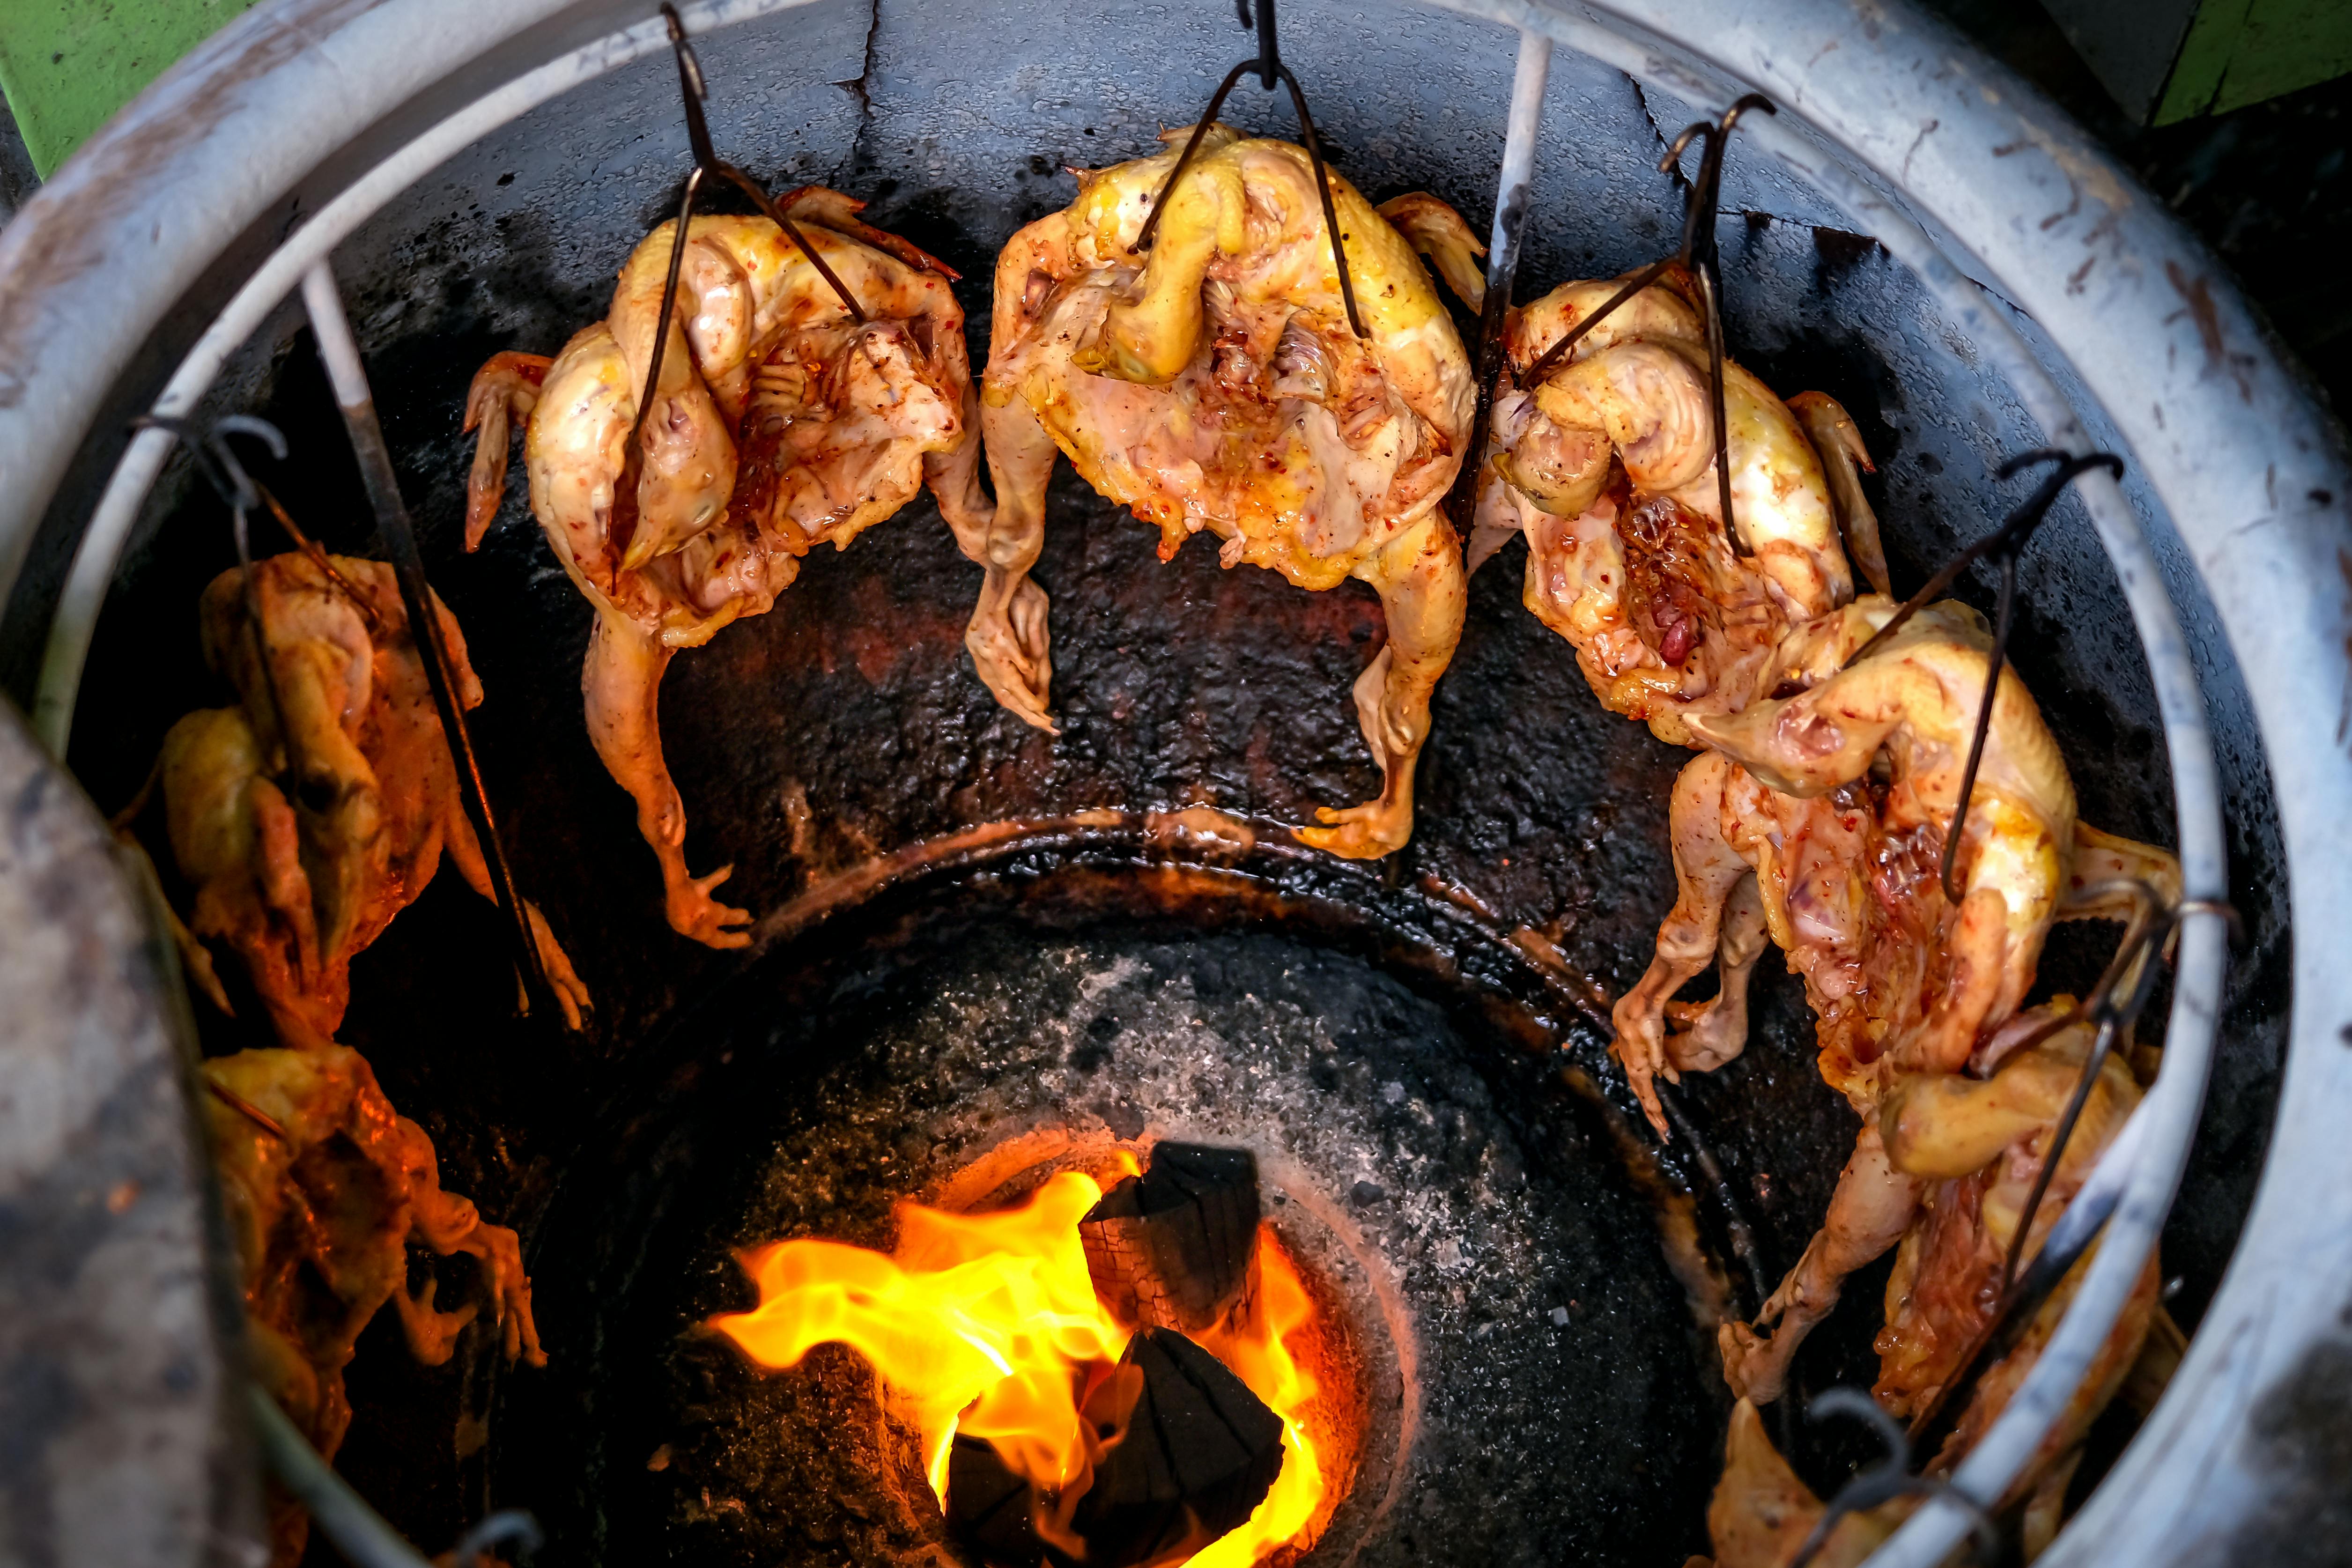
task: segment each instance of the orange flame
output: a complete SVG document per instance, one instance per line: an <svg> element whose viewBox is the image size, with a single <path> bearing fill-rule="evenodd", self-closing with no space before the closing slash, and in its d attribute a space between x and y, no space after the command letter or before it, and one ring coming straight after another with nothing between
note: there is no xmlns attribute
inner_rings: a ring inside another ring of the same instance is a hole
<svg viewBox="0 0 2352 1568"><path fill-rule="evenodd" d="M1131 1334L1103 1308L1093 1289L1076 1226L1104 1194L1092 1176L1063 1171L1016 1208L972 1216L902 1204L898 1247L888 1255L828 1241L797 1240L771 1244L743 1257L761 1298L757 1309L710 1321L761 1365L791 1367L819 1343L844 1342L867 1358L919 1430L929 1482L945 1506L950 1444L959 1430L988 1440L1009 1468L1045 1492L1059 1493L1088 1474L1087 1427L1080 1414L1084 1369L1118 1362ZM1305 1419L1318 1385L1294 1351L1316 1316L1311 1294L1269 1226L1260 1226L1258 1309L1244 1324L1223 1323L1197 1339L1283 1420L1285 1461L1272 1489L1245 1522L1190 1558L1191 1568L1245 1568L1328 1520L1327 1479Z"/></svg>

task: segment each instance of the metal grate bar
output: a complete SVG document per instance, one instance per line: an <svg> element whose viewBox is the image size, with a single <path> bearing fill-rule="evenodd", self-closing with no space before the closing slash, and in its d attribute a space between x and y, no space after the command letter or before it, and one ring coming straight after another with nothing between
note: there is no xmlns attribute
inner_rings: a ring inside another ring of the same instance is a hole
<svg viewBox="0 0 2352 1568"><path fill-rule="evenodd" d="M1526 219L1543 100L1548 88L1552 45L1549 37L1532 31L1521 30L1488 247L1486 281L1475 363L1477 396L1469 445L1451 502L1454 527L1465 537L1474 521L1485 449L1491 426L1493 398L1502 363L1505 319L1510 307Z"/></svg>

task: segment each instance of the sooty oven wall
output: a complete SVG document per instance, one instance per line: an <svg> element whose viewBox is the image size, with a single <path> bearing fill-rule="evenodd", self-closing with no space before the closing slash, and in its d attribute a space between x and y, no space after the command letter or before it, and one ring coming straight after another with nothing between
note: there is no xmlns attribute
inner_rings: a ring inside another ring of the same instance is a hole
<svg viewBox="0 0 2352 1568"><path fill-rule="evenodd" d="M463 624L488 694L476 730L524 889L546 908L599 1003L587 1035L513 1018L494 913L446 876L356 964L347 1040L368 1053L394 1100L435 1134L447 1184L532 1237L584 1148L609 1151L635 1096L690 1061L743 1006L747 976L792 973L792 956L711 954L667 931L651 858L584 739L576 674L590 620L513 493L480 555L461 554L464 387L476 364L502 347L549 353L601 309L620 258L670 206L686 152L667 61L648 60L546 107L436 170L338 257L436 584ZM1207 805L1267 827L1366 796L1378 777L1357 733L1348 689L1382 639L1376 601L1357 584L1313 595L1195 545L1162 567L1149 531L1072 484L1064 471L1037 578L1053 596L1057 740L1008 720L971 676L960 637L977 583L926 499L842 554L815 556L777 609L677 659L664 689L665 737L688 809L691 863L737 866L727 896L765 914L849 864L981 823ZM1252 930L1334 942L1455 1008L1476 994L1511 998L1476 1027L1515 1038L1548 1080L1574 1067L1626 1110L1591 1014L1639 974L1673 888L1663 816L1680 753L1597 709L1568 651L1517 605L1524 551L1514 543L1474 582L1465 639L1439 696L1412 846L1374 867L1262 851L1234 869L1297 896L1235 906ZM1208 2L1147 8L816 5L704 40L719 145L776 185L823 180L874 203L868 215L959 267L975 364L984 363L992 256L1013 229L1071 198L1066 165L1101 165L1149 152L1160 127L1186 124L1247 39ZM2034 434L1901 268L1784 175L1734 150L1723 231L1732 350L1780 393L1820 386L1853 410L1871 447L1897 586L1908 588L1999 510L1990 467ZM1284 9L1285 45L1340 169L1373 199L1428 188L1486 227L1516 41L1505 29L1429 9L1297 3ZM2251 917L2203 1144L2167 1244L2189 1321L2216 1280L2258 1163L2285 1011L2281 868L2258 749L2234 676L2206 635L2204 675L2231 788L2234 895ZM2017 661L2066 749L2088 821L2169 842L2170 799L2151 691L2104 555L2070 502L2029 555ZM176 714L219 698L194 654L195 594L230 558L221 510L182 481L166 487L99 628L72 761L103 805L128 799ZM1638 264L1674 243L1681 189L1653 166L1685 110L1565 50L1555 56L1520 294ZM1827 1196L1853 1127L1811 1067L1810 1021L1795 984L1768 958L1748 1055L1686 1091L1774 1275L1793 1261ZM357 1419L343 1467L422 1541L445 1540L488 1499L497 1369L472 1338L449 1367L420 1373L380 1324L352 1371ZM288 428L296 456L269 479L331 547L367 552L373 532L307 341L289 313L225 383L220 402L258 406ZM1799 1376L1808 1387L1869 1377L1867 1308L1809 1346ZM2044 986L2084 984L2112 933L2070 927L2054 939ZM1498 939L1536 931L1591 986L1541 978ZM1244 86L1227 119L1289 135L1287 107ZM1039 877L1100 849L1066 844L995 870ZM247 1024L209 1018L208 1049L262 1043ZM1017 933L1039 918L1015 899L1001 922Z"/></svg>

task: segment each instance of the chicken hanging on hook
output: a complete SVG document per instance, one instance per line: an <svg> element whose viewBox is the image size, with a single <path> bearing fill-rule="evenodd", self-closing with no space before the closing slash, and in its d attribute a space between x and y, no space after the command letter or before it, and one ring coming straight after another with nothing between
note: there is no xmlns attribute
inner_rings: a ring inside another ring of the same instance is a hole
<svg viewBox="0 0 2352 1568"><path fill-rule="evenodd" d="M1780 1396L1795 1348L1836 1304L1843 1279L1902 1237L1920 1202L1919 1183L1880 1136L1880 1103L1901 1079L1990 1070L2007 1047L2053 921L2117 917L2116 886L2141 882L2177 900L2180 871L2169 853L2079 823L2071 777L2032 698L2011 668L1999 675L1984 758L1957 847L1950 894L1937 871L1990 670L1990 637L1980 615L1951 600L1920 609L1895 637L1855 658L1896 607L1869 596L1791 635L1769 666L1768 679L1797 694L1758 701L1732 718L1694 718L1694 730L1712 750L1689 763L1675 784L1669 825L1679 896L1661 928L1650 971L1613 1008L1616 1055L1655 1127L1666 1130L1653 1080L1723 1067L1746 1047L1748 984L1768 942L1782 947L1816 1014L1820 1071L1864 1120L1820 1231L1752 1324L1726 1324L1719 1336L1727 1378L1737 1394L1765 1404ZM1717 996L1700 1004L1669 1000L1712 962L1721 975Z"/></svg>
<svg viewBox="0 0 2352 1568"><path fill-rule="evenodd" d="M1138 242L1193 127L1165 133L1163 153L1080 175L1076 203L1020 230L999 256L982 419L998 500L982 615L1013 629L992 658L974 642L982 674L1007 708L1050 729L1045 602L1024 581L1042 544L1045 494L1058 449L1098 492L1160 529L1163 561L1198 531L1218 536L1223 564L1268 567L1307 590L1328 590L1354 576L1381 595L1389 640L1354 688L1361 730L1384 778L1376 800L1320 811L1302 840L1347 858L1379 858L1404 845L1412 830L1414 763L1428 733L1430 695L1460 638L1465 603L1458 539L1438 509L1465 458L1475 397L1472 365L1415 250L1422 250L1474 310L1483 301L1482 247L1454 210L1426 195L1402 195L1376 210L1335 174L1327 186L1344 241L1353 301L1344 292L1308 151L1209 123L1166 202L1148 252Z"/></svg>
<svg viewBox="0 0 2352 1568"><path fill-rule="evenodd" d="M1804 392L1786 405L1737 363L1723 361L1727 448L1736 536L1727 531L1715 457L1704 320L1688 271L1670 268L1545 364L1555 345L1592 317L1626 280L1568 282L1507 318L1505 377L1497 396L1471 550L1472 570L1515 531L1529 543L1524 602L1576 648L1579 663L1607 708L1642 721L1670 743L1698 744L1686 719L1736 713L1750 700L1776 646L1791 628L1838 608L1853 596L1846 543L1874 587L1887 587L1874 518L1854 472L1870 464L1850 416L1825 394Z"/></svg>
<svg viewBox="0 0 2352 1568"><path fill-rule="evenodd" d="M225 1013L232 1009L207 942L236 952L280 1039L292 1047L328 1048L349 1005L351 961L425 889L446 849L468 886L495 897L480 844L460 804L458 778L392 566L363 559L293 552L253 563L249 600L238 568L221 573L201 596L199 620L205 659L236 691L236 705L189 712L168 731L149 783L115 822L124 834L160 796L172 864L192 888L186 923L173 911L171 925L191 980ZM537 906L523 905L553 997L577 1029L590 996ZM443 642L452 656L458 703L470 709L484 700L457 621L435 595Z"/></svg>
<svg viewBox="0 0 2352 1568"><path fill-rule="evenodd" d="M1677 172L1686 148L1701 146L1698 172L1688 184L1681 245L1675 254L1616 280L1569 282L1506 316L1503 366L1484 447L1468 563L1473 572L1514 531L1528 540L1526 605L1576 648L1580 665L1607 708L1640 719L1670 743L1699 745L1686 720L1735 713L1759 692L1759 675L1784 634L1853 598L1847 549L1874 590L1891 592L1875 520L1855 471L1872 467L1853 421L1832 397L1810 391L1784 403L1725 353L1716 222L1724 158L1735 126L1749 112L1778 113L1769 99L1748 93L1717 118L1687 126L1658 165Z"/></svg>
<svg viewBox="0 0 2352 1568"><path fill-rule="evenodd" d="M990 570L971 643L984 674L1017 639L1007 619L1043 624L1043 598L988 562L991 508L978 484L977 410L951 270L905 241L858 220L863 203L814 185L792 192L775 205L831 269L830 279L767 216L695 216L691 221L651 405L642 422L642 469L633 496L619 493L661 316L677 224L657 227L627 259L607 318L581 330L556 358L501 353L478 371L467 400L467 428L480 432L468 485L467 548L477 545L502 500L511 422L521 416L531 507L560 562L598 612L583 676L590 735L608 771L635 799L640 831L661 862L668 921L679 932L720 949L748 944L750 913L711 898L731 867L693 877L685 866L683 803L663 757L656 703L662 676L676 651L700 646L735 619L766 613L819 544L843 549L864 530L891 518L927 484L965 553ZM864 307L856 320L833 279Z"/></svg>

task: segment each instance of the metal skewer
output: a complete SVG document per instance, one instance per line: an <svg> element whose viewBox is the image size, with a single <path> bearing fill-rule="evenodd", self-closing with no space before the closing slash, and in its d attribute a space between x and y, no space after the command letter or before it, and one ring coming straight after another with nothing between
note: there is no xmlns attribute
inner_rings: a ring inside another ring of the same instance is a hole
<svg viewBox="0 0 2352 1568"><path fill-rule="evenodd" d="M1487 269L1475 365L1476 399L1469 445L1448 507L1458 534L1469 538L1486 466L1484 454L1492 426L1494 398L1503 366L1505 329L1519 260L1542 104L1548 83L1552 44L1549 36L1525 30L1521 33L1488 247Z"/></svg>
<svg viewBox="0 0 2352 1568"><path fill-rule="evenodd" d="M1997 530L1958 553L1846 660L1841 668L1850 668L1886 643L1923 607L1943 595L1967 568L1988 556L1998 561L2000 575L1993 637L1985 684L1954 816L1943 843L1939 879L1947 900L1956 905L1961 898L1957 884L1958 849L1989 731L2012 623L2017 561L2023 548L2073 479L2095 468L2105 468L2119 480L2125 468L2121 458L2103 451L2078 457L2047 447L2020 454L2001 464L1997 476L2005 480L2032 466L2050 462L2057 466L2036 490L2009 514Z"/></svg>
<svg viewBox="0 0 2352 1568"><path fill-rule="evenodd" d="M304 302L382 533L454 764L460 799L482 852L495 898L511 931L525 1008L551 994L529 912L518 891L488 799L457 689L454 665L442 636L436 602L425 574L422 554L399 488L356 343L329 264L322 261L306 274L302 287Z"/></svg>

